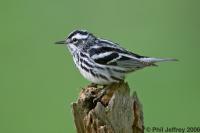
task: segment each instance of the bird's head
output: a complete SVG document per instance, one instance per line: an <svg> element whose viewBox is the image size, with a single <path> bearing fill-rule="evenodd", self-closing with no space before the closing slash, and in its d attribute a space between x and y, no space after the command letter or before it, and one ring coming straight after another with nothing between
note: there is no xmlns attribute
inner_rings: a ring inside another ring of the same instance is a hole
<svg viewBox="0 0 200 133"><path fill-rule="evenodd" d="M81 47L87 43L92 41L95 40L95 36L94 35L90 33L85 30L76 30L72 32L66 37L66 38L65 40L56 42L56 44L65 44L70 45L77 48Z"/></svg>

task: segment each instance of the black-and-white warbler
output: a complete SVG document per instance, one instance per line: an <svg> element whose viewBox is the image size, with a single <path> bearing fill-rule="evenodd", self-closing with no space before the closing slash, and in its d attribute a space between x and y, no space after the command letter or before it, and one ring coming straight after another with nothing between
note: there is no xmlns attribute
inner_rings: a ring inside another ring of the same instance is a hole
<svg viewBox="0 0 200 133"><path fill-rule="evenodd" d="M84 30L76 30L72 32L71 32L67 38L63 41L56 42L56 44L66 44L69 49L70 53L72 54L74 62L76 66L84 77L90 81L96 84L99 84L104 85L119 82L123 80L124 80L126 74L148 66L155 66L156 61L157 62L168 61L176 61L176 59L167 59L153 58L145 56L142 56L131 52L121 47L116 43L106 40L99 38L98 38L91 33L88 32Z"/></svg>

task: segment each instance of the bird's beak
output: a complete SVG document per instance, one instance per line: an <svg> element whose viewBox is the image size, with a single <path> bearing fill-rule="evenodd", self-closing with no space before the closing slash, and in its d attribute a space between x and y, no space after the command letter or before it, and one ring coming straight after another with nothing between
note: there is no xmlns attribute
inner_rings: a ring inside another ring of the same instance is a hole
<svg viewBox="0 0 200 133"><path fill-rule="evenodd" d="M63 41L58 41L54 43L56 44L66 44L67 43L64 39Z"/></svg>

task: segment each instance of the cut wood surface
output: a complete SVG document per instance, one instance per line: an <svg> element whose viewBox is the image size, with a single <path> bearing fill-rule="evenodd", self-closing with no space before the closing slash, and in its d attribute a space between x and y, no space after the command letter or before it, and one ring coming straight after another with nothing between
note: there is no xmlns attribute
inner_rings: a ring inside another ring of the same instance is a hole
<svg viewBox="0 0 200 133"><path fill-rule="evenodd" d="M139 101L135 91L131 96L129 87L127 83L122 82L118 84L114 84L106 88L106 93L101 98L103 88L95 86L89 86L81 90L78 100L74 103L72 103L72 110L74 118L75 125L78 133L144 133L143 117L142 106Z"/></svg>

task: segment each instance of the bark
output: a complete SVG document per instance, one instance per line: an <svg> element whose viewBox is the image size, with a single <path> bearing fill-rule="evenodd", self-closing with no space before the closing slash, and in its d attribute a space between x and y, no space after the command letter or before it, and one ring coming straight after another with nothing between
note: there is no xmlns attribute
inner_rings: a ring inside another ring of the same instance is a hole
<svg viewBox="0 0 200 133"><path fill-rule="evenodd" d="M143 133L144 131L143 118L142 106L139 101L136 92L134 92L130 97L130 90L128 84L123 82L124 83L114 84L106 88L106 94L101 97L101 95L103 88L89 86L81 90L80 94L77 101L78 102L72 103L72 110L74 118L75 125L77 130L77 133Z"/></svg>

